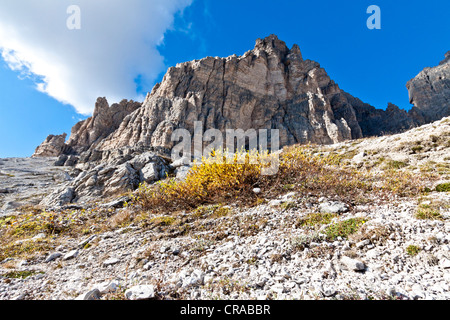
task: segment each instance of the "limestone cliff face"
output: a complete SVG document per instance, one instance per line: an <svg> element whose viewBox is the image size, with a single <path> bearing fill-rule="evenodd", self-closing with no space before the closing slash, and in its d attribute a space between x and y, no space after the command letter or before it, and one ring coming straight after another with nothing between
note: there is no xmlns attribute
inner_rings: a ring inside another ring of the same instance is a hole
<svg viewBox="0 0 450 320"><path fill-rule="evenodd" d="M414 112L419 121L426 123L435 121L450 115L450 51L445 54L445 59L437 66L433 68L426 68L413 79L408 82L407 86L409 93L410 102L415 105Z"/></svg>
<svg viewBox="0 0 450 320"><path fill-rule="evenodd" d="M280 146L298 143L309 143L330 144L353 138L362 138L362 133L348 99L317 62L303 59L299 47L295 44L291 50L274 35L262 40L257 40L255 48L239 57L217 58L210 57L200 60L180 64L168 70L161 84L156 85L152 92L147 97L142 107L125 119L117 131L98 145L97 149L106 150L139 144L170 149L173 145L171 135L176 128L186 128L193 134L195 121L202 121L204 130L212 128L224 131L228 129L280 129Z"/></svg>
<svg viewBox="0 0 450 320"><path fill-rule="evenodd" d="M161 83L157 84L142 104L125 100L110 107L105 98L99 98L92 117L75 125L67 144L57 150L66 157L59 162L72 164L77 162L80 155L80 162L101 161L111 157L112 151L126 154L130 150L170 151L176 142L171 141L173 131L180 128L187 129L193 135L195 122L200 121L203 125L203 130L218 129L223 132L227 129L280 129L280 147L300 143L330 144L352 139L398 133L450 115L450 52L446 54L446 59L436 68L427 68L407 84L410 93L411 101L416 107L407 112L390 103L386 110L376 109L340 89L317 62L303 59L299 46L295 45L290 49L273 34L265 39L258 39L254 48L241 56L234 55L226 58L210 57L180 64L169 69Z"/></svg>

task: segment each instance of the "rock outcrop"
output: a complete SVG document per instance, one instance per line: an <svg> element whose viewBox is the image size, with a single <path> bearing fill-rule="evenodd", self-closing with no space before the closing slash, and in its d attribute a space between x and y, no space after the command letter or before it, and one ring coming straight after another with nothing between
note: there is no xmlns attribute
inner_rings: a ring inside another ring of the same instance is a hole
<svg viewBox="0 0 450 320"><path fill-rule="evenodd" d="M79 154L91 148L95 148L102 140L106 138L118 128L126 116L138 109L141 105L141 103L132 101L123 100L118 104L109 105L106 98L98 98L96 103L94 112L92 117L78 123L72 128L72 132L68 142L67 141L68 150L77 154Z"/></svg>
<svg viewBox="0 0 450 320"><path fill-rule="evenodd" d="M426 68L413 79L408 82L407 86L409 93L410 102L414 105L413 111L415 115L423 124L439 120L443 117L450 116L450 51L445 54L445 59L437 66L433 68Z"/></svg>
<svg viewBox="0 0 450 320"><path fill-rule="evenodd" d="M32 157L56 157L63 153L67 150L67 146L65 142L67 134L65 133L61 135L49 135L46 139L41 145L36 148L35 152Z"/></svg>
<svg viewBox="0 0 450 320"><path fill-rule="evenodd" d="M76 168L79 172L76 178L63 184L42 200L40 205L47 208L58 207L71 203L82 202L87 202L100 197L105 197L116 196L136 189L140 183L146 182L150 184L162 179L170 172L169 161L165 159L153 152L144 152L135 149L127 148L127 152L120 152L104 158L100 161L94 161L77 165Z"/></svg>

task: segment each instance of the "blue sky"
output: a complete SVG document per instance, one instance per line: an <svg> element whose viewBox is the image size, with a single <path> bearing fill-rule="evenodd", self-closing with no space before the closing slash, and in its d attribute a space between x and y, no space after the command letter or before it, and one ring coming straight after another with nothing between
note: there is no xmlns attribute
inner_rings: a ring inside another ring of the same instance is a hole
<svg viewBox="0 0 450 320"><path fill-rule="evenodd" d="M95 95L108 97L111 103L120 99L113 94L121 92L120 98L133 98L142 96L161 80L167 68L177 63L210 56L240 55L253 48L256 39L275 34L290 47L295 43L299 45L304 58L318 61L343 90L378 108L386 108L388 101L410 110L406 82L418 74L423 68L437 65L450 49L450 26L449 22L450 0L411 1L395 0L302 1L244 0L172 0L170 8L167 0L163 4L166 16L162 17L149 6L136 8L148 18L150 25L136 25L137 31L127 25L127 29L96 29L98 38L92 37L91 41L104 38L109 53L118 51L117 55L94 52L89 56L89 41L80 51L86 55L73 55L70 60L59 59L57 53L64 54L63 50L54 50L55 44L47 41L49 35L42 31L31 50L25 46L19 48L25 52L21 57L32 60L34 52L52 52L52 63L60 63L58 70L70 70L83 72L83 65L92 58L90 70L104 60L112 60L101 69L92 71L96 76L78 79L73 75L65 77L61 72L50 72L37 68L41 74L38 78L29 70L25 72L11 71L11 59L8 63L0 58L0 157L29 157L36 147L50 134L70 133L71 128L78 120L86 118L91 110L80 105L86 101L95 103ZM371 4L381 7L381 30L370 30L366 27L367 9ZM69 40L95 28L82 18L90 12L89 2L78 1L81 8L82 30L64 34ZM142 44L141 54L128 55L129 50L121 52L124 41L113 43L118 33L137 35L130 45L139 49ZM36 91L36 82L42 81L47 76L51 84L59 84L55 88L67 93L67 98L49 90ZM117 13L123 15L127 1L117 1L117 6L109 8L108 15L100 16L98 20L107 24L107 18ZM21 24L20 16L1 25L1 12L10 0L0 0L0 28L7 26L13 28ZM90 96L78 97L87 90L85 79L89 79ZM130 21L136 21L134 9L130 7ZM47 20L41 17L34 22L38 24ZM48 7L57 0L46 0ZM132 88L122 92L120 87ZM50 14L47 7L42 14ZM35 62L39 67L47 64ZM65 79L69 89L63 87ZM116 68L118 73L109 73ZM146 4L157 1L146 0ZM8 45L19 45L12 41ZM105 36L110 32L111 38Z"/></svg>

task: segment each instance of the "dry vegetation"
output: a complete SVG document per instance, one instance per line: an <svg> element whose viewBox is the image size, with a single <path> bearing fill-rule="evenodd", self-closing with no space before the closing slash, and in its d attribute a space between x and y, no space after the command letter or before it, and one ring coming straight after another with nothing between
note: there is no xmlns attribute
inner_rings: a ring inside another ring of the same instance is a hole
<svg viewBox="0 0 450 320"><path fill-rule="evenodd" d="M361 170L345 165L345 157L334 153L317 153L313 147L304 147L294 146L284 150L280 157L278 174L270 176L265 176L260 174L265 162L257 155L244 154L239 156L247 160L243 163L237 161L237 155L231 163L217 163L217 157L212 157L195 166L188 175L186 180L180 181L173 179L150 186L145 184L141 185L136 194L135 202L145 210L172 212L182 210L193 210L202 205L218 203L237 203L241 205L254 205L266 198L272 199L289 190L297 191L300 195L331 196L337 196L350 201L371 194L394 194L400 196L411 196L419 194L425 190L425 182L434 178L430 175L418 176L407 171L401 171L396 169L404 166L394 163L381 173L372 173L367 170ZM262 192L256 195L252 190L259 187Z"/></svg>
<svg viewBox="0 0 450 320"><path fill-rule="evenodd" d="M291 191L296 192L298 199L309 199L323 196L336 197L351 205L375 198L388 198L392 196L408 197L426 194L426 185L436 177L432 174L414 174L404 168L405 164L390 162L383 171L374 172L364 168L359 169L348 165L348 155L334 152L320 152L313 146L295 146L284 149L279 156L279 169L277 174L269 176L260 173L267 165L268 155L242 153L235 156L231 162L223 161L224 154L215 154L193 167L185 180L167 179L154 185L143 184L133 195L134 202L119 211L95 207L89 210L67 210L59 212L46 212L36 208L28 208L24 214L0 219L0 261L10 257L29 257L55 248L63 237L76 237L127 227L132 223L146 229L154 229L160 232L159 237L173 237L201 231L205 241L219 241L230 234L245 236L255 234L265 227L267 221L256 217L237 217L232 213L240 208L256 206ZM317 227L328 225L324 233L327 239L344 238L356 233L366 222L360 219L354 219L333 223L334 215L326 214L315 214L287 223L315 231L309 236L313 237ZM416 217L420 219L440 219L439 213L423 206L418 209ZM288 203L282 205L282 210L296 210L298 203ZM448 191L448 184L439 185L439 191ZM300 243L311 241L303 238ZM258 187L262 192L253 192Z"/></svg>

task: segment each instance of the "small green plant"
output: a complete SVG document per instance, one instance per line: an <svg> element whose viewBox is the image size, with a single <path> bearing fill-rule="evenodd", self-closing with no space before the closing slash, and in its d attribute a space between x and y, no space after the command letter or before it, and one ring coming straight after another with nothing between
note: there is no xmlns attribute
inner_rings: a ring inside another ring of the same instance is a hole
<svg viewBox="0 0 450 320"><path fill-rule="evenodd" d="M11 271L11 272L1 275L6 278L15 279L25 279L38 273L44 274L42 273L44 272L26 271Z"/></svg>
<svg viewBox="0 0 450 320"><path fill-rule="evenodd" d="M414 245L411 245L406 248L406 250L407 254L411 256L416 256L421 250L418 246Z"/></svg>
<svg viewBox="0 0 450 320"><path fill-rule="evenodd" d="M445 184L440 184L437 186L436 186L435 190L438 192L450 192L450 183L443 183Z"/></svg>
<svg viewBox="0 0 450 320"><path fill-rule="evenodd" d="M424 148L422 147L424 146L419 145L417 146L415 146L411 148L411 151L415 154L422 152Z"/></svg>
<svg viewBox="0 0 450 320"><path fill-rule="evenodd" d="M400 169L408 166L409 165L405 162L399 161L391 160L386 163L386 168L389 169Z"/></svg>
<svg viewBox="0 0 450 320"><path fill-rule="evenodd" d="M250 265L255 265L257 263L258 259L256 256L254 257L253 257L247 260L246 263Z"/></svg>
<svg viewBox="0 0 450 320"><path fill-rule="evenodd" d="M352 218L347 220L346 220L330 225L325 231L328 240L334 240L339 237L344 238L348 238L348 236L357 232L368 220L361 218Z"/></svg>
<svg viewBox="0 0 450 320"><path fill-rule="evenodd" d="M289 201L287 202L285 202L281 204L281 208L286 211L286 210L295 209L297 208L297 204L295 202Z"/></svg>
<svg viewBox="0 0 450 320"><path fill-rule="evenodd" d="M438 136L432 135L430 137L432 142L435 143L437 143L440 139Z"/></svg>
<svg viewBox="0 0 450 320"><path fill-rule="evenodd" d="M442 220L443 218L439 211L431 205L425 204L420 204L415 214L415 218L421 220Z"/></svg>
<svg viewBox="0 0 450 320"><path fill-rule="evenodd" d="M219 217L224 217L228 215L232 212L231 208L227 206L217 205L212 205L208 206L199 206L193 213L194 217L198 218Z"/></svg>
<svg viewBox="0 0 450 320"><path fill-rule="evenodd" d="M314 233L305 234L294 238L291 241L292 248L295 250L303 250L307 247L313 242L317 242L321 241L321 238L318 232L314 232Z"/></svg>
<svg viewBox="0 0 450 320"><path fill-rule="evenodd" d="M155 225L156 226L170 226L174 224L176 220L174 217L162 216L158 217L157 217L150 220L150 223Z"/></svg>
<svg viewBox="0 0 450 320"><path fill-rule="evenodd" d="M287 184L283 186L283 189L287 191L292 190L296 189L295 188L295 184Z"/></svg>
<svg viewBox="0 0 450 320"><path fill-rule="evenodd" d="M209 247L214 244L214 241L198 238L196 241L191 247L193 251L201 253L202 252L203 252Z"/></svg>
<svg viewBox="0 0 450 320"><path fill-rule="evenodd" d="M298 220L296 226L299 227L312 227L317 225L321 225L328 224L335 218L339 215L327 213L312 213Z"/></svg>

